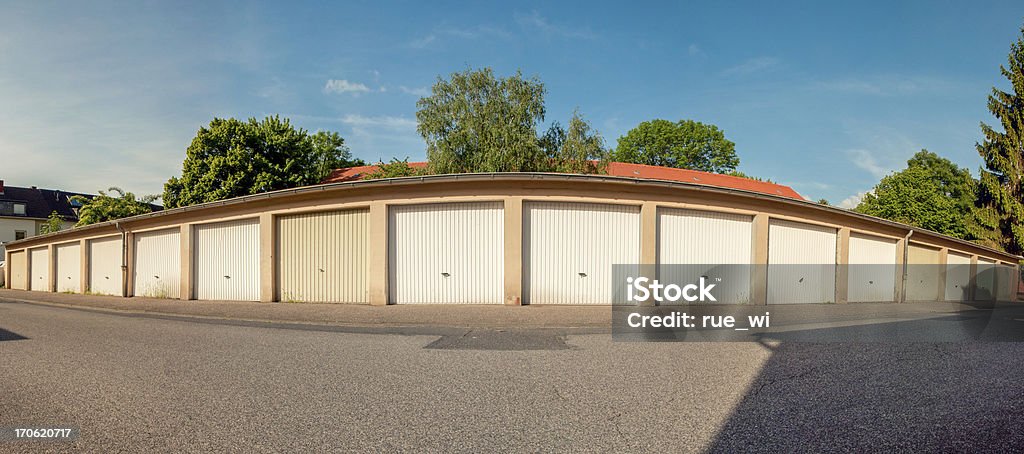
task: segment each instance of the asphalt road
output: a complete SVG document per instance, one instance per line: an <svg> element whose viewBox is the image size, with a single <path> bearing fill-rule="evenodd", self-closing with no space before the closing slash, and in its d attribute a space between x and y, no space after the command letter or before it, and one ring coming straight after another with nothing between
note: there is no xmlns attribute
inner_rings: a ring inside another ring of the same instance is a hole
<svg viewBox="0 0 1024 454"><path fill-rule="evenodd" d="M81 430L76 442L0 442L0 452L51 451L139 452L506 451L758 451L795 452L887 450L918 451L1019 451L1024 445L1024 343L829 343L617 343L607 334L577 334L561 331L466 331L407 334L396 328L384 334L202 323L0 302L0 426L74 426Z"/></svg>

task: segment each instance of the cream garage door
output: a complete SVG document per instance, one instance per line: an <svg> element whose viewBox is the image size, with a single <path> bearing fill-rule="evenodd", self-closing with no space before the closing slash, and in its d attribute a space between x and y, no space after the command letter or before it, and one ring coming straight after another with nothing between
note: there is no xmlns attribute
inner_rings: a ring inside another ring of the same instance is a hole
<svg viewBox="0 0 1024 454"><path fill-rule="evenodd" d="M971 257L951 252L947 255L946 278L944 293L944 299L948 301L966 301L970 300L970 269Z"/></svg>
<svg viewBox="0 0 1024 454"><path fill-rule="evenodd" d="M79 243L75 242L56 246L57 265L56 270L57 277L56 288L58 292L64 292L81 293L81 247Z"/></svg>
<svg viewBox="0 0 1024 454"><path fill-rule="evenodd" d="M996 282L996 297L998 301L1011 301L1016 291L1016 280L1015 282L1016 268L1003 262L997 265Z"/></svg>
<svg viewBox="0 0 1024 454"><path fill-rule="evenodd" d="M890 302L895 300L896 276L898 269L896 265L897 251L897 240L894 239L851 233L849 242L848 293L847 299L851 302Z"/></svg>
<svg viewBox="0 0 1024 454"><path fill-rule="evenodd" d="M89 290L93 293L107 295L123 296L122 284L122 272L121 268L122 258L122 238L118 236L89 240Z"/></svg>
<svg viewBox="0 0 1024 454"><path fill-rule="evenodd" d="M991 301L995 296L995 279L996 269L994 260L978 257L977 264L976 290L973 299L977 301Z"/></svg>
<svg viewBox="0 0 1024 454"><path fill-rule="evenodd" d="M49 272L50 258L48 248L44 247L30 250L30 262L31 266L30 281L30 290L37 291L49 291Z"/></svg>
<svg viewBox="0 0 1024 454"><path fill-rule="evenodd" d="M367 251L368 209L324 212L284 216L277 219L278 300L283 301L349 303L368 303L367 288Z"/></svg>
<svg viewBox="0 0 1024 454"><path fill-rule="evenodd" d="M27 290L29 281L28 277L29 275L27 267L28 266L27 251L23 250L22 251L12 252L10 256L11 263L6 265L10 267L10 289Z"/></svg>
<svg viewBox="0 0 1024 454"><path fill-rule="evenodd" d="M259 219L242 220L198 225L194 227L194 266L196 299L209 300L259 301L260 297Z"/></svg>
<svg viewBox="0 0 1024 454"><path fill-rule="evenodd" d="M823 303L835 301L836 246L837 236L834 228L780 220L771 220L769 228L768 289L767 300L768 304Z"/></svg>
<svg viewBox="0 0 1024 454"><path fill-rule="evenodd" d="M179 298L180 294L181 255L180 228L174 228L156 231L139 233L134 234L134 254L133 295L157 298Z"/></svg>
<svg viewBox="0 0 1024 454"><path fill-rule="evenodd" d="M389 300L396 304L461 303L466 304L502 304L504 297L504 222L503 207L500 202L453 203L395 206L389 208Z"/></svg>
<svg viewBox="0 0 1024 454"><path fill-rule="evenodd" d="M640 207L602 204L553 202L529 202L524 205L524 257L525 293L528 304L612 304L616 287L625 286L625 282L614 282L613 264L634 265L639 264L640 224Z"/></svg>
<svg viewBox="0 0 1024 454"><path fill-rule="evenodd" d="M715 287L712 292L718 303L732 303L745 304L750 302L750 291L752 240L752 216L748 215L679 209L661 208L658 212L658 279L664 284L684 285L698 282L701 276L706 276Z"/></svg>
<svg viewBox="0 0 1024 454"><path fill-rule="evenodd" d="M906 301L933 301L940 300L940 290L945 291L939 287L939 278L942 267L940 263L940 251L934 248L918 245L911 245L908 249L908 263L906 287Z"/></svg>

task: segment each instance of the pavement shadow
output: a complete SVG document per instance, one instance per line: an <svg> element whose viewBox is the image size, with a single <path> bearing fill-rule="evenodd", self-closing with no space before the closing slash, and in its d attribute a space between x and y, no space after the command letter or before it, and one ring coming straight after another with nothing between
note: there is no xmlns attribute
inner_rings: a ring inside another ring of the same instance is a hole
<svg viewBox="0 0 1024 454"><path fill-rule="evenodd" d="M1024 331L1017 314L992 316L991 311L981 308L934 319L828 329L842 339L888 332L887 341L805 343L794 340L824 338L824 333L803 332L767 333L761 343L773 353L708 448L708 452L800 452L927 451L1015 452L1024 447L1024 431L1019 430L1019 421L1024 420L1024 396L1019 385L1024 378L1024 342L979 342L978 339L1021 340L1020 334L1007 339L1007 331ZM950 342L912 342L917 335L926 335L943 325L967 339ZM908 334L893 337L895 332Z"/></svg>
<svg viewBox="0 0 1024 454"><path fill-rule="evenodd" d="M0 341L8 341L27 340L28 338L20 335L16 333L0 328Z"/></svg>

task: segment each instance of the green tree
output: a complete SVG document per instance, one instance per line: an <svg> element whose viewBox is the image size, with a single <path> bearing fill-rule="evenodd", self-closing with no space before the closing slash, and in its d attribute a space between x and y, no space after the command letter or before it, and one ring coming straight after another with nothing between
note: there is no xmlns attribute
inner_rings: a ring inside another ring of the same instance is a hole
<svg viewBox="0 0 1024 454"><path fill-rule="evenodd" d="M986 224L984 210L975 207L977 182L966 169L958 167L950 161L926 150L922 150L908 160L906 169L885 176L873 190L869 192L854 210L858 212L916 226L958 238L974 241L985 244L991 244L992 231Z"/></svg>
<svg viewBox="0 0 1024 454"><path fill-rule="evenodd" d="M749 175L741 171L737 170L733 170L723 173L726 175L738 177L752 180L766 182L770 183L774 183L774 181L770 179L762 178Z"/></svg>
<svg viewBox="0 0 1024 454"><path fill-rule="evenodd" d="M607 152L602 136L582 116L576 109L570 119L567 130L562 130L561 126L556 122L539 140L550 165L549 170L566 173L590 174L603 172L607 161Z"/></svg>
<svg viewBox="0 0 1024 454"><path fill-rule="evenodd" d="M293 126L288 119L271 116L260 121L254 118L246 121L216 118L206 127L200 128L186 152L181 177L172 177L165 185L163 200L166 207L171 208L320 183L334 168L351 166L362 161L351 161L351 155L338 133L320 132L311 135L304 130Z"/></svg>
<svg viewBox="0 0 1024 454"><path fill-rule="evenodd" d="M612 161L688 169L719 173L727 173L736 169L739 164L739 159L735 152L735 144L725 138L724 132L713 125L705 124L691 120L682 120L675 122L659 119L641 123L618 139L618 144L611 157Z"/></svg>
<svg viewBox="0 0 1024 454"><path fill-rule="evenodd" d="M78 221L76 226L82 226L133 216L149 213L153 210L149 204L157 199L157 195L148 195L137 199L133 193L124 191L116 187L112 187L107 190L117 196L108 195L105 191L99 191L99 195L91 198L80 196L73 196L71 200L80 202L81 206L78 210Z"/></svg>
<svg viewBox="0 0 1024 454"><path fill-rule="evenodd" d="M999 245L1009 252L1019 254L1024 253L1024 27L1021 27L1021 36L1011 47L1007 66L1000 66L1000 73L1010 81L1011 91L1004 91L994 87L988 98L988 109L1000 124L1002 132L982 123L981 128L986 139L976 147L986 166L980 173L979 205L991 209L989 220L994 224L1000 234Z"/></svg>
<svg viewBox="0 0 1024 454"><path fill-rule="evenodd" d="M544 119L544 85L536 78L525 79L520 72L508 78L497 78L489 67L481 70L468 70L451 74L448 80L439 78L432 88L432 94L417 101L418 131L426 141L429 165L433 173L501 172L532 171L543 170L547 164L538 142L536 124Z"/></svg>
<svg viewBox="0 0 1024 454"><path fill-rule="evenodd" d="M363 179L377 179L429 175L428 169L419 168L415 168L409 165L408 158L401 160L394 158L388 163L381 162L377 164L377 169L363 176Z"/></svg>
<svg viewBox="0 0 1024 454"><path fill-rule="evenodd" d="M344 140L339 133L331 131L318 131L310 136L313 148L313 166L311 170L314 183L321 182L329 176L334 169L366 165L365 161L352 157L350 149L344 144Z"/></svg>
<svg viewBox="0 0 1024 454"><path fill-rule="evenodd" d="M48 217L46 222L40 227L40 234L59 232L63 229L63 219L56 211L52 211Z"/></svg>

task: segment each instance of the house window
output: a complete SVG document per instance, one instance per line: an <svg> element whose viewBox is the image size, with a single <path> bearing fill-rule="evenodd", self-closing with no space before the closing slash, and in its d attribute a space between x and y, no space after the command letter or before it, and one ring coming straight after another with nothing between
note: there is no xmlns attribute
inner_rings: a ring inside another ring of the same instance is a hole
<svg viewBox="0 0 1024 454"><path fill-rule="evenodd" d="M15 233L15 240L21 240L26 238L26 231L20 230L16 230Z"/></svg>
<svg viewBox="0 0 1024 454"><path fill-rule="evenodd" d="M16 215L25 215L26 213L26 205L23 203L17 203L13 204L13 214Z"/></svg>

